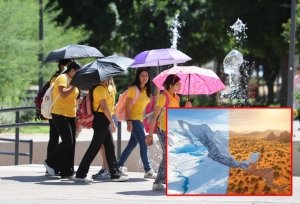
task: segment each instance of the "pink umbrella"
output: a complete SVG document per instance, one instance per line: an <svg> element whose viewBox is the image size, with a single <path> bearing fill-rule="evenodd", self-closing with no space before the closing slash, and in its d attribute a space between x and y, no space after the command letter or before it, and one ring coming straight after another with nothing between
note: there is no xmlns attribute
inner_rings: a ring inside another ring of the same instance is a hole
<svg viewBox="0 0 300 204"><path fill-rule="evenodd" d="M157 75L153 80L154 83L159 89L164 90L163 83L167 76L171 74L175 74L181 78L180 83L181 81L181 87L178 93L184 95L188 95L208 94L212 94L224 89L225 86L215 72L209 69L201 68L194 66L176 66L164 71Z"/></svg>

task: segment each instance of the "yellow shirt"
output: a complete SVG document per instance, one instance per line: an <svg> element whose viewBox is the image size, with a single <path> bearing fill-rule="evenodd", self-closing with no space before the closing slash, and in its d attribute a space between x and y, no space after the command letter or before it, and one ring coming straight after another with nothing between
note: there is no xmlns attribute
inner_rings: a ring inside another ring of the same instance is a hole
<svg viewBox="0 0 300 204"><path fill-rule="evenodd" d="M53 103L55 99L56 99L51 112L55 114L64 115L62 116L71 117L76 117L76 108L77 102L76 100L79 94L79 90L76 87L65 97L60 96L59 92L58 87L62 87L66 88L70 87L70 83L71 79L66 75L68 74L62 74L58 76L54 82L53 95L52 94Z"/></svg>
<svg viewBox="0 0 300 204"><path fill-rule="evenodd" d="M133 106L132 106L130 111L129 118L131 120L138 120L143 121L144 111L147 105L150 101L150 99L147 95L146 88L141 91L139 96L137 100ZM128 90L127 97L132 99L133 100L138 93L137 92L137 88L134 86L132 86L128 88Z"/></svg>
<svg viewBox="0 0 300 204"><path fill-rule="evenodd" d="M108 87L104 85L98 85L94 90L92 94L93 94L93 110L96 112L103 112L103 110L100 105L100 101L102 100L106 100L106 104L108 109L110 112L111 115L114 107L114 104L113 93L109 91ZM99 110L98 108L99 106Z"/></svg>
<svg viewBox="0 0 300 204"><path fill-rule="evenodd" d="M110 92L113 98L114 99L110 102L113 103L109 105L113 108L110 110L110 111L112 115L114 114L115 110L115 100L116 90L112 87L114 86L109 85L108 88L109 94Z"/></svg>
<svg viewBox="0 0 300 204"><path fill-rule="evenodd" d="M167 93L169 97L169 103L168 107L179 107L179 98L176 94L175 97L170 95L166 90L165 93ZM165 106L166 101L166 97L164 93L161 93L157 98L155 106L162 108L166 107ZM161 115L160 119L158 123L158 127L163 130L166 131L166 110L163 110L161 114Z"/></svg>

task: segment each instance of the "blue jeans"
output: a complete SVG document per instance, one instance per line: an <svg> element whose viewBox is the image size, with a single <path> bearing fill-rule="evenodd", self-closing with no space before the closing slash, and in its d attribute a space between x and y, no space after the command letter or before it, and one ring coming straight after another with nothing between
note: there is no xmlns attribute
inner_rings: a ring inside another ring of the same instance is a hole
<svg viewBox="0 0 300 204"><path fill-rule="evenodd" d="M123 151L120 157L118 164L118 166L124 166L124 164L131 153L138 143L139 143L140 149L140 155L143 165L145 172L149 171L151 169L148 158L147 151L147 146L145 142L145 139L144 126L142 122L138 120L133 120L132 123L133 129L131 134L130 139L126 147Z"/></svg>

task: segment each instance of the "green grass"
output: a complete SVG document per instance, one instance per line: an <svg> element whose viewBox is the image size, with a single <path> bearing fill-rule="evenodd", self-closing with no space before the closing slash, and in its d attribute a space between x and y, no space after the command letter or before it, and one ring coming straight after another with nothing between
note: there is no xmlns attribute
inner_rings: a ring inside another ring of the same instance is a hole
<svg viewBox="0 0 300 204"><path fill-rule="evenodd" d="M44 133L42 134L46 133L45 134L49 133L49 126L36 126L34 127L23 127L20 129L21 133L25 133L29 134L36 133Z"/></svg>
<svg viewBox="0 0 300 204"><path fill-rule="evenodd" d="M49 133L49 126L35 126L31 127L21 127L20 129L20 133L31 134L45 134ZM4 132L13 133L15 132L15 129L13 128L11 128Z"/></svg>

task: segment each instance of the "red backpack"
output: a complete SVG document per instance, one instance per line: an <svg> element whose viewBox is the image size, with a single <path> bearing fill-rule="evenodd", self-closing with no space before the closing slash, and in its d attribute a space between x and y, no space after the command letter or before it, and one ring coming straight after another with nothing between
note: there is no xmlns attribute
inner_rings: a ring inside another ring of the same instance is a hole
<svg viewBox="0 0 300 204"><path fill-rule="evenodd" d="M95 86L91 89L90 89L86 96L84 96L78 108L76 113L77 119L76 125L79 126L81 126L83 128L88 128L86 129L92 128L94 118L93 109L92 111L93 96L92 96L94 89L98 86ZM97 109L98 110L100 106L100 103Z"/></svg>
<svg viewBox="0 0 300 204"><path fill-rule="evenodd" d="M154 112L154 109L156 101L156 97L152 96L154 97L151 97L150 103L146 106L144 120L143 118L143 122L146 133L149 133L150 127L150 121L152 116ZM165 95L166 99L165 105L161 111L159 115L154 128L153 133L155 133L157 132L158 122L160 119L162 112L169 106L170 100L168 94L165 92L162 93Z"/></svg>

